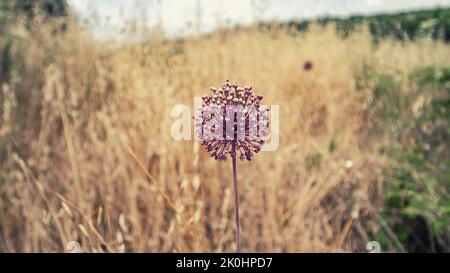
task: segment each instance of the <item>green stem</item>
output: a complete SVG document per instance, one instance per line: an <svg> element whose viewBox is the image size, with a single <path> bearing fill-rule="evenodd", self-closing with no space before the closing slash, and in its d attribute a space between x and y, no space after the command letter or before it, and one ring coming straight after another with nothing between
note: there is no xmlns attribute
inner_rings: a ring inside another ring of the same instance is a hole
<svg viewBox="0 0 450 273"><path fill-rule="evenodd" d="M236 232L236 245L237 251L239 254L240 250L240 235L239 214L238 193L238 188L236 170L236 146L234 142L232 145L232 161L233 171L234 189L235 209Z"/></svg>

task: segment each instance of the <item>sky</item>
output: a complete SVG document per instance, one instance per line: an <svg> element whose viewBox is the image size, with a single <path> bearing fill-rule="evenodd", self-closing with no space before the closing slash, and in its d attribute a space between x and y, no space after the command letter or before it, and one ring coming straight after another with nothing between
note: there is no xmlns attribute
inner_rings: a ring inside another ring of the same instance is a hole
<svg viewBox="0 0 450 273"><path fill-rule="evenodd" d="M338 16L346 16L354 14L371 14L383 12L392 12L437 7L450 7L450 0L98 0L94 1L88 0L67 0L81 21L92 27L96 36L101 37L115 36L121 27L132 18L136 19L143 24L149 27L160 25L163 29L166 35L170 37L187 35L198 32L204 33L214 30L217 26L242 25L247 25L256 20L287 20L295 18L300 19L312 18L325 15Z"/></svg>

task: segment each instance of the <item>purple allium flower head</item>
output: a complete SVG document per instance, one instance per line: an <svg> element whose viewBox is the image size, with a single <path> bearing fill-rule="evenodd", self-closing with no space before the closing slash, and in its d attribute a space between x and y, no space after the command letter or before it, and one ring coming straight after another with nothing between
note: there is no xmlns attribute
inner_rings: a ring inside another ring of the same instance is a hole
<svg viewBox="0 0 450 273"><path fill-rule="evenodd" d="M226 160L228 155L232 157L238 157L238 153L241 160L251 160L256 152L261 151L263 145L269 134L268 107L261 105L263 96L252 91L252 86L247 86L241 87L234 83L228 81L223 84L221 88L211 87L211 95L202 96L202 105L198 110L195 117L195 127L201 143L215 160ZM234 143L235 149L235 153L232 147Z"/></svg>
<svg viewBox="0 0 450 273"><path fill-rule="evenodd" d="M308 71L312 69L313 67L313 63L310 61L305 61L303 67L305 71Z"/></svg>

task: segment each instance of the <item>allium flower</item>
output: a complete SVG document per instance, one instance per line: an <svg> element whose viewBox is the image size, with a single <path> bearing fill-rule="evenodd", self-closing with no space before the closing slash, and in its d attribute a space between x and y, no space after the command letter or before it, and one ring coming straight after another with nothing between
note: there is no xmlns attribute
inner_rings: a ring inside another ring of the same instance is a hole
<svg viewBox="0 0 450 273"><path fill-rule="evenodd" d="M269 134L268 108L261 105L262 95L254 93L251 86L240 87L236 84L228 81L219 88L211 87L212 95L202 97L202 105L198 110L195 117L195 122L196 130L202 144L210 154L213 157L217 160L226 160L229 155L232 159L234 188L236 231L236 244L237 252L240 252L240 234L239 221L238 190L236 170L236 158L238 155L241 160L251 160L255 154L261 151L263 145Z"/></svg>
<svg viewBox="0 0 450 273"><path fill-rule="evenodd" d="M211 87L212 95L202 97L202 107L199 108L195 119L196 130L202 144L210 154L213 157L217 160L226 160L228 156L239 156L240 159L249 161L253 158L254 154L260 152L268 133L269 126L268 117L268 108L260 104L264 96L254 93L251 86L239 87L237 84L227 81L221 88ZM235 152L233 152L233 144L235 147Z"/></svg>
<svg viewBox="0 0 450 273"><path fill-rule="evenodd" d="M303 67L305 71L308 71L312 69L313 67L313 63L310 61L305 61Z"/></svg>

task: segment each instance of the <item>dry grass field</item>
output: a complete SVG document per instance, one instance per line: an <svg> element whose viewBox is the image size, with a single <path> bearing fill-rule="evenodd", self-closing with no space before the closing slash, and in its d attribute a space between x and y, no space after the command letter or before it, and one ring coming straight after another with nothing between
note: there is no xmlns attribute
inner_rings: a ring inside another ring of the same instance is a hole
<svg viewBox="0 0 450 273"><path fill-rule="evenodd" d="M53 23L36 22L31 31L15 28L22 42L11 50L23 56L19 75L15 75L1 86L0 127L0 252L65 252L69 241L79 241L83 252L235 252L233 192L231 163L212 160L197 141L175 141L169 132L175 119L170 110L179 103L193 107L193 97L207 94L211 85L217 86L228 79L243 85L250 84L264 96L264 104L280 106L280 144L276 151L260 153L252 162L238 162L242 252L365 252L372 235L382 230L396 238L379 220L384 200L384 172L389 169L389 160L382 148L392 140L387 135L370 133L380 119L373 110L374 98L371 79L360 80L361 71L394 75L400 83L399 91L407 96L410 89L404 78L417 66L450 66L450 46L426 39L414 42L401 42L387 39L375 44L364 26L344 40L337 35L333 26L312 25L307 33L295 35L285 29L263 31L254 27L238 30L217 31L209 35L165 40L155 35L149 42L116 46L94 39L69 21L64 31L57 31ZM310 71L303 68L308 60L314 65Z"/></svg>

